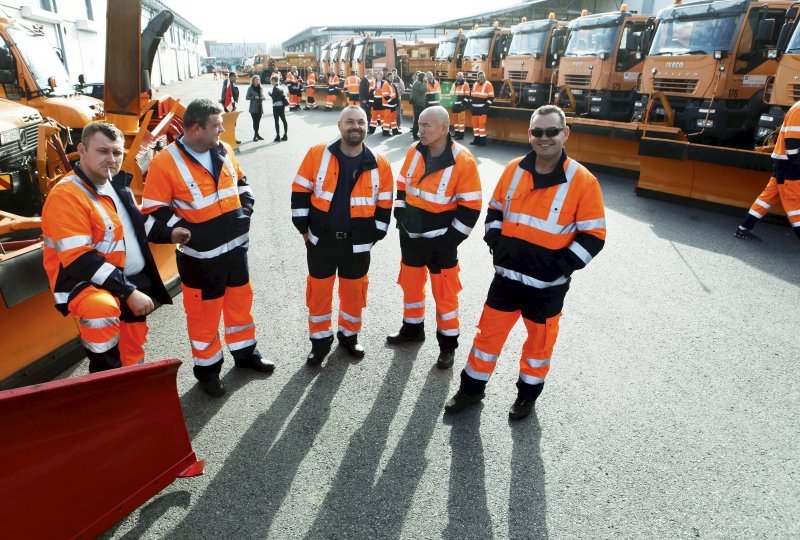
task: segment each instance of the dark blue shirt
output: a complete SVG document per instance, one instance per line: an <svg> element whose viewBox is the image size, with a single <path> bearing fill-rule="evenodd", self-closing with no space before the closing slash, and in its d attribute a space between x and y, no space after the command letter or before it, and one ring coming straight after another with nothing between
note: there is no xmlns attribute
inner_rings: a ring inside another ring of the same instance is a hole
<svg viewBox="0 0 800 540"><path fill-rule="evenodd" d="M328 216L328 230L334 232L351 232L350 213L350 197L353 189L362 171L365 151L354 157L349 157L339 150L334 153L339 165L339 171L337 185L331 203Z"/></svg>

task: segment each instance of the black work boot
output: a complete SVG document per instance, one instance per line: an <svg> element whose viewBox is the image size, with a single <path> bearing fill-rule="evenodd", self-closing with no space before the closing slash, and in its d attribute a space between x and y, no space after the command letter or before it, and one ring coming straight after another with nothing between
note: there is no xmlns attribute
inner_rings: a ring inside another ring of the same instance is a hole
<svg viewBox="0 0 800 540"><path fill-rule="evenodd" d="M451 368L454 362L455 351L458 346L458 335L445 335L437 329L436 337L440 350L436 365L440 369L447 369Z"/></svg>
<svg viewBox="0 0 800 540"><path fill-rule="evenodd" d="M346 336L341 332L337 332L337 339L339 343L348 353L352 358L360 359L365 356L365 350L357 341L357 334Z"/></svg>
<svg viewBox="0 0 800 540"><path fill-rule="evenodd" d="M386 340L389 345L397 345L409 342L422 342L425 340L424 327L424 323L412 324L403 322L401 329L397 333L387 336Z"/></svg>
<svg viewBox="0 0 800 540"><path fill-rule="evenodd" d="M472 141L471 140L470 145L479 145L480 143L479 137L474 137Z"/></svg>
<svg viewBox="0 0 800 540"><path fill-rule="evenodd" d="M468 375L466 371L462 370L460 377L460 385L459 389L455 395L445 403L445 412L449 414L453 414L461 412L470 406L479 402L485 397L485 391L486 381L475 379Z"/></svg>
<svg viewBox="0 0 800 540"><path fill-rule="evenodd" d="M319 340L312 340L312 350L308 355L306 361L307 365L312 366L319 366L330 352L333 339L332 336L330 338Z"/></svg>
<svg viewBox="0 0 800 540"><path fill-rule="evenodd" d="M761 241L761 238L753 233L751 230L740 228L742 227L737 227L736 231L733 233L736 238L754 241Z"/></svg>
<svg viewBox="0 0 800 540"><path fill-rule="evenodd" d="M218 374L213 374L207 379L202 381L198 380L198 384L204 392L213 397L219 397L223 396L227 392L221 382Z"/></svg>
<svg viewBox="0 0 800 540"><path fill-rule="evenodd" d="M454 363L455 350L440 350L436 365L440 369L448 369L452 367Z"/></svg>
<svg viewBox="0 0 800 540"><path fill-rule="evenodd" d="M518 395L515 401L512 405L509 411L509 419L514 420L520 420L525 418L530 415L534 407L536 400L542 392L544 383L541 383L533 385L525 383L520 380L516 383L518 390Z"/></svg>
<svg viewBox="0 0 800 540"><path fill-rule="evenodd" d="M273 361L265 359L256 348L247 358L242 360L236 359L234 360L236 368L249 368L262 373L270 373L274 371L275 365Z"/></svg>

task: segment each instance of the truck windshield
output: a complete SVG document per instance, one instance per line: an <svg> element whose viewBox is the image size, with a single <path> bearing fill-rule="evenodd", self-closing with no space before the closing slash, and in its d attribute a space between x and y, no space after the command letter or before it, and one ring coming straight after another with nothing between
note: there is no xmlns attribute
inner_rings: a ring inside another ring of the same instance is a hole
<svg viewBox="0 0 800 540"><path fill-rule="evenodd" d="M349 59L349 55L350 47L349 43L341 48L339 61L348 61Z"/></svg>
<svg viewBox="0 0 800 540"><path fill-rule="evenodd" d="M48 95L61 96L66 96L74 94L73 84L64 66L59 59L54 49L44 35L31 33L26 30L11 26L8 31L18 48L39 89L45 90L50 88L48 81L50 77L55 78L56 87Z"/></svg>
<svg viewBox="0 0 800 540"><path fill-rule="evenodd" d="M674 19L663 21L658 26L649 55L673 55L702 54L711 55L717 50L731 51L736 32L742 18L740 15L723 17L688 19Z"/></svg>
<svg viewBox="0 0 800 540"><path fill-rule="evenodd" d="M596 56L603 52L611 54L615 51L620 27L616 25L612 27L606 26L588 27L576 28L571 32L564 56Z"/></svg>
<svg viewBox="0 0 800 540"><path fill-rule="evenodd" d="M467 42L463 56L466 58L479 58L484 55L488 55L492 39L491 35L485 37L469 38Z"/></svg>
<svg viewBox="0 0 800 540"><path fill-rule="evenodd" d="M440 60L446 60L450 59L454 56L456 47L456 40L450 41L442 41L440 42L435 55L435 59Z"/></svg>
<svg viewBox="0 0 800 540"><path fill-rule="evenodd" d="M800 53L800 31L796 30L800 27L799 25L794 31L786 50L787 53Z"/></svg>
<svg viewBox="0 0 800 540"><path fill-rule="evenodd" d="M543 53L545 48L547 31L540 32L514 33L507 56L513 56L530 55L534 53Z"/></svg>
<svg viewBox="0 0 800 540"><path fill-rule="evenodd" d="M359 62L363 59L364 43L360 43L355 46L355 47L353 55L353 61L355 62Z"/></svg>

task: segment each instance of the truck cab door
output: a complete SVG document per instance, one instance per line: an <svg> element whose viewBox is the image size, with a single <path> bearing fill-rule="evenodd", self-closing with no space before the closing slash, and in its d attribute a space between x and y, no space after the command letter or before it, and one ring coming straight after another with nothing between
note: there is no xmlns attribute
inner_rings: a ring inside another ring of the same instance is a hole
<svg viewBox="0 0 800 540"><path fill-rule="evenodd" d="M10 51L5 39L0 38L0 97L14 101L21 101L24 97L24 93L19 83L19 79L16 62Z"/></svg>

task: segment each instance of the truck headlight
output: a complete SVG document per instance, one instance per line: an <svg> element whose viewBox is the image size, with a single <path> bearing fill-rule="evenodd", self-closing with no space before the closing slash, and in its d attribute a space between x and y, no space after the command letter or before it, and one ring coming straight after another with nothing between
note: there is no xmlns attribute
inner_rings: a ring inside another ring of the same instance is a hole
<svg viewBox="0 0 800 540"><path fill-rule="evenodd" d="M14 129L10 130L0 133L0 145L5 145L12 142L19 141L21 137L21 133L19 127Z"/></svg>
<svg viewBox="0 0 800 540"><path fill-rule="evenodd" d="M710 119L709 120L701 119L697 119L696 122L696 126L699 128L713 128L714 126L714 121Z"/></svg>
<svg viewBox="0 0 800 540"><path fill-rule="evenodd" d="M590 106L590 111L593 113L600 113L601 111L601 106L597 105L594 105Z"/></svg>

